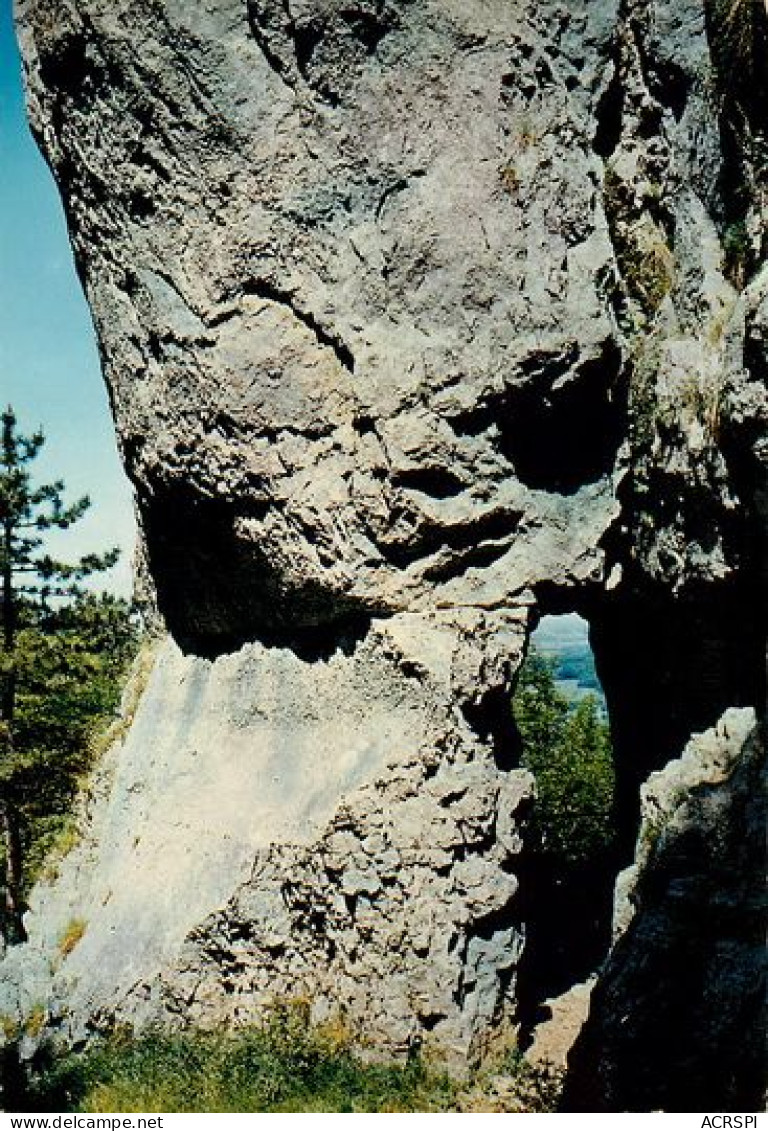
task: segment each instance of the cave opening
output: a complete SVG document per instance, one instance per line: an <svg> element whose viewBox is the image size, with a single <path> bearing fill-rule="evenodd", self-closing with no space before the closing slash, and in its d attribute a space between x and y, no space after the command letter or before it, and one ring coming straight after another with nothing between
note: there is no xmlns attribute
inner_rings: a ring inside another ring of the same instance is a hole
<svg viewBox="0 0 768 1131"><path fill-rule="evenodd" d="M551 1000L561 997L596 974L610 947L614 884L620 867L626 864L617 827L614 759L606 699L596 669L586 620L572 612L542 617L515 685L513 708L519 763L533 772L537 787L526 865L520 877L522 912L526 927L526 945L519 972L518 989L519 1041L523 1050L532 1042L535 1028L552 1016Z"/></svg>

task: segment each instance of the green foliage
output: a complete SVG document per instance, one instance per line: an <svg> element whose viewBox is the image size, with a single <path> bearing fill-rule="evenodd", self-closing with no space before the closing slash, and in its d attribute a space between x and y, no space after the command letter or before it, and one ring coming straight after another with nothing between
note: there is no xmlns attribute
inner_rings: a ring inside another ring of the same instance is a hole
<svg viewBox="0 0 768 1131"><path fill-rule="evenodd" d="M591 653L587 647L578 646L577 648L566 648L554 657L556 665L554 673L556 680L572 681L582 688L588 688L600 694L601 688L597 678Z"/></svg>
<svg viewBox="0 0 768 1131"><path fill-rule="evenodd" d="M745 219L740 218L727 225L723 233L722 242L724 258L724 266L725 274L735 286L739 287L743 286L750 257L751 247Z"/></svg>
<svg viewBox="0 0 768 1131"><path fill-rule="evenodd" d="M573 705L556 688L553 663L532 650L520 672L513 700L513 711L523 747L522 765L535 775L537 786L537 800L534 812L534 826L540 853L558 867L566 870L586 864L610 847L613 837L612 818L614 776L609 729L600 714L597 699L589 694Z"/></svg>
<svg viewBox="0 0 768 1131"><path fill-rule="evenodd" d="M75 597L82 593L81 582L94 573L112 567L120 553L115 547L102 555L88 554L73 563L65 563L51 556L45 549L45 534L53 529L66 530L81 519L91 505L87 495L68 506L63 502L64 482L59 481L35 486L27 466L36 459L45 442L44 435L39 431L28 437L18 432L14 410L9 406L2 417L2 444L0 448L0 519L4 535L0 543L0 571L3 575L3 618L14 613L14 601L19 598L30 600L44 607L53 599ZM16 627L11 619L10 628Z"/></svg>
<svg viewBox="0 0 768 1131"><path fill-rule="evenodd" d="M87 1112L299 1112L424 1111L445 1110L455 1088L448 1079L416 1062L401 1066L363 1065L351 1051L309 1024L308 1010L300 1005L276 1006L262 1027L237 1032L153 1034L137 1038L115 1038L85 1055L64 1059L37 1084L39 1110L75 1110Z"/></svg>
<svg viewBox="0 0 768 1131"><path fill-rule="evenodd" d="M523 1104L515 1109L521 1112L540 1113L553 1113L557 1111L565 1077L565 1068L547 1060L531 1062L516 1048L512 1048L505 1056L502 1066L508 1077L515 1081L515 1091Z"/></svg>
<svg viewBox="0 0 768 1131"><path fill-rule="evenodd" d="M91 768L98 737L116 716L126 672L138 646L138 629L128 603L110 595L85 594L55 612L41 615L32 608L23 609L16 644L16 693L13 748L0 765L0 783L9 781L16 799L24 845L24 885L26 889L38 878L53 851L63 852L77 841L71 810L78 788Z"/></svg>
<svg viewBox="0 0 768 1131"><path fill-rule="evenodd" d="M62 751L83 747L95 723L112 715L119 704L120 688L127 664L134 655L137 642L137 628L127 601L106 594L86 595L54 614L32 618L18 633L16 655L18 685L14 725L16 744L19 748L32 749L42 746Z"/></svg>
<svg viewBox="0 0 768 1131"><path fill-rule="evenodd" d="M21 1096L11 1097L15 1110L102 1113L127 1112L348 1112L536 1111L554 1110L560 1080L527 1064L520 1057L501 1066L501 1077L481 1071L460 1082L416 1057L405 1064L365 1064L334 1026L311 1026L307 1002L292 1002L274 1006L262 1026L236 1031L166 1033L154 1032L135 1038L128 1034L111 1038L86 1052L51 1061L47 1068L38 1071ZM495 1082L503 1078L505 1099L500 1105Z"/></svg>
<svg viewBox="0 0 768 1131"><path fill-rule="evenodd" d="M137 630L126 602L110 596L89 594L81 585L88 577L113 565L119 553L115 548L102 555L87 554L72 562L62 562L47 553L46 536L51 530L67 530L84 515L90 504L87 497L65 506L61 480L37 486L29 469L45 442L41 432L26 437L19 432L12 408L2 414L0 445L0 737L0 805L4 834L0 858L5 880L5 919L2 926L8 942L22 939L23 892L39 873L44 858L53 845L73 837L69 813L79 780L89 768L91 736L115 713L124 672L136 646Z"/></svg>

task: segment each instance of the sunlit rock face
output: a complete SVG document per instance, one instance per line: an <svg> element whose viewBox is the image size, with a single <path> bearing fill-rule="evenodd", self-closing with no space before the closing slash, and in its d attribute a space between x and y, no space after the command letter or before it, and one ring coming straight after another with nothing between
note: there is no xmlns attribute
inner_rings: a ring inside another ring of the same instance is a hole
<svg viewBox="0 0 768 1131"><path fill-rule="evenodd" d="M67 199L73 240L94 311L127 467L136 487L161 609L176 637L193 650L215 651L267 633L294 633L358 616L424 607L507 603L535 583L601 577L600 538L618 512L612 490L616 460L625 433L626 347L615 318L620 289L602 196L603 163L593 146L609 78L614 5L593 3L577 16L547 6L534 16L506 1L492 4L360 3L259 4L165 5L33 4L23 14L36 119Z"/></svg>
<svg viewBox="0 0 768 1131"><path fill-rule="evenodd" d="M58 180L98 335L124 460L137 492L148 569L191 698L166 713L169 729L201 705L197 665L227 665L243 646L255 716L238 714L243 688L213 696L222 715L216 743L234 727L258 752L244 776L266 774L266 749L315 742L331 783L315 809L301 809L302 774L246 844L252 870L234 869L231 892L196 890L193 915L146 954L131 986L108 981L79 1006L81 1023L109 1000L123 1015L250 1019L270 995L309 979L323 1011L336 999L400 1053L426 1038L460 1056L477 1051L514 1011L516 961L525 936L515 896L530 782L515 766L506 697L538 613L578 608L588 616L615 729L626 843L634 840L638 783L727 708L759 701L764 607L759 515L764 513L766 290L760 172L751 162L760 81L717 92L723 61L715 8L697 0L519 4L504 0L236 1L20 0L17 11L33 125ZM380 865L390 847L407 855L395 882L421 941L394 943L403 917ZM171 761L200 744L215 758L214 739L183 733L156 756ZM347 722L334 733L327 665L338 665ZM90 961L110 952L109 912L94 911ZM269 679L296 688L295 711L262 695ZM305 850L280 822L282 808L304 814ZM415 711L408 726L381 726L397 701ZM131 804L111 808L126 828L149 819ZM174 874L181 901L199 874L193 866ZM94 883L107 866L100 840L91 845ZM379 983L358 964L392 959ZM282 942L266 927L279 901ZM459 775L455 793L425 784ZM443 822L456 806L468 808L447 833ZM130 739L124 759L145 756Z"/></svg>

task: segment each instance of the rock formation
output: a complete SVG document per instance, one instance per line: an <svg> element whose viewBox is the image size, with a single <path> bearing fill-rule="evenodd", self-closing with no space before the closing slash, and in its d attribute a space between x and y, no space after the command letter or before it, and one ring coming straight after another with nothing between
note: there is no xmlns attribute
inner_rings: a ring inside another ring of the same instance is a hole
<svg viewBox="0 0 768 1131"><path fill-rule="evenodd" d="M581 5L439 0L212 0L203 7L174 0L18 0L17 12L32 123L61 188L78 265L94 316L125 466L135 487L148 570L171 638L93 815L90 834L30 918L31 945L8 961L24 971L53 953L53 924L77 913L88 927L53 979L50 1019L80 1034L114 1019L250 1020L272 995L309 993L318 1013L341 1008L382 1047L402 1052L426 1039L451 1056L477 1055L514 1008L516 967L524 936L515 897L531 781L517 769L507 694L539 614L576 608L589 617L614 729L627 846L635 839L639 783L730 707L757 706L763 685L765 461L767 276L759 163L761 12L743 4L745 32L734 45L717 0L609 0ZM740 79L724 88L725 64L737 53Z"/></svg>
<svg viewBox="0 0 768 1131"><path fill-rule="evenodd" d="M752 711L731 711L712 729L690 741L682 757L650 777L643 790L637 863L619 878L617 908L617 940L591 1000L590 1018L571 1053L571 1073L565 1098L566 1109L584 1111L763 1110L765 1102L765 1043L768 1020L768 957L765 944L766 855L763 846L767 825L765 765Z"/></svg>
<svg viewBox="0 0 768 1131"><path fill-rule="evenodd" d="M274 999L311 998L315 1019L346 1013L376 1046L404 1053L428 1030L447 1056L481 1050L495 1024L514 1010L514 972L524 936L513 906L517 883L512 869L522 846L519 828L533 790L526 771L501 772L455 711L448 678L454 658L454 632L406 615L370 627L364 641L339 646L329 658L307 660L289 649L250 645L216 661L183 656L173 644L163 646L125 742L114 747L93 787L92 816L82 843L63 861L55 884L39 888L29 918L32 942L6 958L2 1009L22 1018L48 1000L49 1021L78 1041L93 1030L158 1021L206 1024L253 1020ZM522 630L505 641L511 657L521 646Z"/></svg>

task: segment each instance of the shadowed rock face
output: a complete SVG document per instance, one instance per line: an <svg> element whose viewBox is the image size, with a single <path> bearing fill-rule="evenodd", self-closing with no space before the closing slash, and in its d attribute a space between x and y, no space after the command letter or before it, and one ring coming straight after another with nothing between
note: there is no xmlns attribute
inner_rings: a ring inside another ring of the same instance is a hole
<svg viewBox="0 0 768 1131"><path fill-rule="evenodd" d="M235 730L260 752L250 771L258 782L273 742L290 757L292 737L313 727L321 756L333 762L336 740L312 709L332 664L344 687L343 759L355 774L330 773L322 804L306 812L305 849L264 826L241 840L229 899L217 881L154 947L127 986L116 968L81 1006L75 1029L117 1001L119 1015L248 1019L270 995L308 978L324 1005L342 1002L400 1052L425 1034L463 1056L514 1010L514 971L523 935L513 896L530 783L510 766L507 694L538 613L578 608L588 616L614 726L627 844L635 834L638 783L729 707L758 703L762 685L765 483L766 275L761 173L750 156L761 126L745 92L714 95L725 58L716 0L517 4L504 0L314 0L184 3L180 0L20 0L17 9L32 122L61 187L76 255L94 315L124 460L136 490L146 561L163 619L185 654L157 670L163 695L211 662L222 712L216 743ZM111 829L88 848L93 892L107 890L103 845L154 819L116 789L102 803ZM296 684L295 717L270 707L259 726L237 714L244 679L230 653L243 646L255 708L267 681ZM174 871L175 897L183 903L201 873L209 841L181 811L174 852L193 844L199 866ZM94 894L90 961L107 954L115 925ZM52 921L79 891L76 867L39 913ZM183 732L166 745L169 763L215 743ZM381 727L395 687L413 725ZM370 978L371 955L388 955L387 978ZM388 850L401 854L398 883L387 878ZM145 774L137 738L122 756ZM455 791L425 785L459 775ZM282 934L266 930L279 905Z"/></svg>
<svg viewBox="0 0 768 1131"><path fill-rule="evenodd" d="M694 1099L704 1111L716 1106L760 1111L764 1108L767 963L765 944L766 800L764 753L751 710L728 711L716 727L692 739L681 757L650 777L644 788L637 864L619 878L616 921L617 941L591 1000L591 1016L571 1053L571 1076L565 1097L566 1111L688 1111Z"/></svg>

